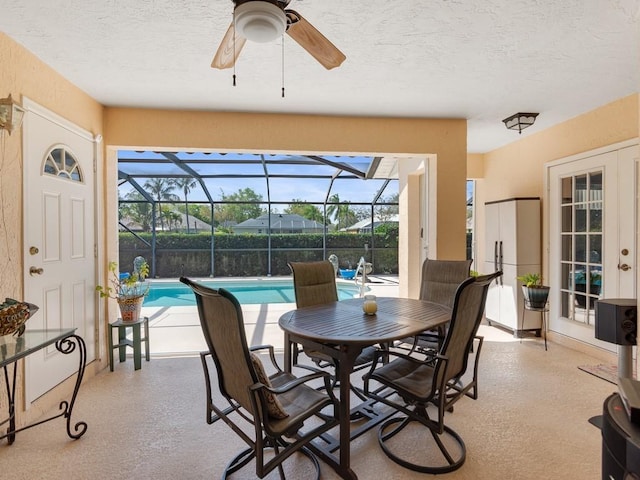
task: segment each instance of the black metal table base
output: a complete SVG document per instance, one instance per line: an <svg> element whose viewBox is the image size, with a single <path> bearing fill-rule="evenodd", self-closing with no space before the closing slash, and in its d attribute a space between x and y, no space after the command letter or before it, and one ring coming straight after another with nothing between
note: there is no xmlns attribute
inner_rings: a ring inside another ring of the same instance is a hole
<svg viewBox="0 0 640 480"><path fill-rule="evenodd" d="M393 416L397 411L373 399L368 399L351 409L351 420L350 441L352 441L386 420ZM330 466L344 479L357 479L358 477L351 468L345 469L334 453L340 449L340 438L328 433L326 433L309 443L308 447L317 457ZM389 390L389 394L394 393Z"/></svg>
<svg viewBox="0 0 640 480"><path fill-rule="evenodd" d="M0 439L7 438L8 444L13 444L17 433L52 420L62 417L66 418L66 425L67 433L70 438L77 439L81 437L87 430L87 423L83 421L77 422L72 426L72 422L71 418L73 409L85 370L86 360L86 346L83 339L80 336L73 334L58 340L55 344L57 350L64 354L71 354L78 348L79 361L76 381L72 396L70 401L62 401L59 406L60 413L47 418L20 428L16 428L15 394L16 390L16 376L17 362L13 362L13 371L11 376L9 373L9 365L3 366L6 387L8 398L8 408L9 416L0 423L0 425L9 424L7 431L4 435L0 435Z"/></svg>
<svg viewBox="0 0 640 480"><path fill-rule="evenodd" d="M368 399L351 409L350 417L352 427L350 431L350 441L354 440L397 413L397 411L373 399ZM334 452L338 450L340 446L339 438L329 433L325 433L319 437L310 444L310 448L324 460L326 461L327 457L332 457ZM385 396L380 390L378 394ZM394 393L389 389L389 394Z"/></svg>

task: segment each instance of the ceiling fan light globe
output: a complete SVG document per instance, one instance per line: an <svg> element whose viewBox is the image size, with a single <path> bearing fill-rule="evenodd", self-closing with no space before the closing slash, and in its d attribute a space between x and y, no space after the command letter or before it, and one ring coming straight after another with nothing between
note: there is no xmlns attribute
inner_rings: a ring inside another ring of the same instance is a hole
<svg viewBox="0 0 640 480"><path fill-rule="evenodd" d="M235 27L239 34L252 41L262 43L270 42L282 35L285 31L287 22L285 14L283 10L271 2L257 0L244 3L235 8Z"/></svg>

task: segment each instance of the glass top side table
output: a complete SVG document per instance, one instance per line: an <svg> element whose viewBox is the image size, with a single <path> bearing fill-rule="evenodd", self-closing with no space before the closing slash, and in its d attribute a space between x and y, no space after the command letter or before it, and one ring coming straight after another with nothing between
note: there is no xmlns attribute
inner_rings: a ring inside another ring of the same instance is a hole
<svg viewBox="0 0 640 480"><path fill-rule="evenodd" d="M75 333L76 328L64 328L62 329L28 330L18 337L8 335L0 337L0 366L4 371L5 384L8 398L8 417L0 422L0 426L8 423L8 429L4 435L0 435L0 439L7 438L9 444L13 444L17 432L21 431L60 417L65 417L67 421L67 433L70 437L75 439L79 438L86 432L87 426L86 422L77 422L71 429L71 415L83 376L86 362L86 347L83 339ZM46 347L54 343L56 349L63 354L71 354L77 350L79 358L77 376L74 390L70 401L61 401L60 406L60 412L50 417L32 424L16 429L15 399L17 370L17 361ZM9 372L12 365L14 370Z"/></svg>

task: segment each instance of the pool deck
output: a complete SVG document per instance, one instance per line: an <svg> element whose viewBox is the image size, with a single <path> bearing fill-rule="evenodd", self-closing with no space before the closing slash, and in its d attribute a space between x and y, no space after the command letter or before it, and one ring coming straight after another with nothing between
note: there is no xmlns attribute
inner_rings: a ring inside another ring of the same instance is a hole
<svg viewBox="0 0 640 480"><path fill-rule="evenodd" d="M142 307L142 315L149 317L150 337L150 351L152 356L175 356L179 355L192 356L206 349L206 345L202 334L196 306L177 306L175 307ZM296 308L295 303L282 303L280 304L258 304L242 305L248 343L252 345L270 344L274 346L277 351L283 351L284 335L277 323L282 314ZM367 292L378 296L398 297L398 281L397 276L373 276L367 286L371 290Z"/></svg>

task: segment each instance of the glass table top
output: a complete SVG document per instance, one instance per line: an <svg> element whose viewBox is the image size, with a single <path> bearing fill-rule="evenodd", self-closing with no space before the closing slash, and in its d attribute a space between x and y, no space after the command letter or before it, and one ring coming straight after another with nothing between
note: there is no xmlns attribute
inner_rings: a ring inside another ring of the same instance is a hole
<svg viewBox="0 0 640 480"><path fill-rule="evenodd" d="M54 343L74 333L76 329L74 326L69 328L38 330L27 330L19 337L15 337L11 335L0 336L0 367L3 367L20 359L38 350Z"/></svg>

